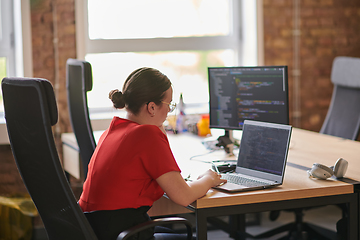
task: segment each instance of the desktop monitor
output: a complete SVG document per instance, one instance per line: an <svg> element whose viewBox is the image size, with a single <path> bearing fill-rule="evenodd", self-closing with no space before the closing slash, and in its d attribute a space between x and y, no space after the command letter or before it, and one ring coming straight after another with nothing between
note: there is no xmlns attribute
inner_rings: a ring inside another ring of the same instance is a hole
<svg viewBox="0 0 360 240"><path fill-rule="evenodd" d="M287 66L258 66L256 67L212 67L208 68L209 91L209 104L210 128L219 128L227 130L242 130L244 120L248 119L266 122L285 124L289 124L288 91L288 77Z"/></svg>

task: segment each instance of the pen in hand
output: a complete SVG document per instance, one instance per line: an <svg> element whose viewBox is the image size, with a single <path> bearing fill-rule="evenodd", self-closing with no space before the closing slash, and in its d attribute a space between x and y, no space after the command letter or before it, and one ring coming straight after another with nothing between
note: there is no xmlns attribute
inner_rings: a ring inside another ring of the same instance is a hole
<svg viewBox="0 0 360 240"><path fill-rule="evenodd" d="M216 165L212 162L213 169L219 174L221 174L218 169Z"/></svg>
<svg viewBox="0 0 360 240"><path fill-rule="evenodd" d="M214 169L217 173L218 174L221 176L221 174L216 165L212 162L213 167ZM217 186L220 186L226 183L224 182L221 183Z"/></svg>

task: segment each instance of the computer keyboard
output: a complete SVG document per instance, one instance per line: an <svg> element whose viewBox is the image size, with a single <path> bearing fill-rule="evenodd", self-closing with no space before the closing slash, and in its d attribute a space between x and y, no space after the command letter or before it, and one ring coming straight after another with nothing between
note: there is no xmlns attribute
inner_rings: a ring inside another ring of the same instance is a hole
<svg viewBox="0 0 360 240"><path fill-rule="evenodd" d="M252 187L261 186L270 185L270 184L266 182L248 178L238 175L240 174L232 173L228 173L226 174L221 174L222 178L227 180L228 182L240 185Z"/></svg>

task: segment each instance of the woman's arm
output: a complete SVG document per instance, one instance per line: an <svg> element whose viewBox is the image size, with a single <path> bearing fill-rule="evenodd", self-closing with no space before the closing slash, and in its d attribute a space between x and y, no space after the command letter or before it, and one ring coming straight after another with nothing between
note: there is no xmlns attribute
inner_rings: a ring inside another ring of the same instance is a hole
<svg viewBox="0 0 360 240"><path fill-rule="evenodd" d="M199 198L205 195L210 188L226 182L224 179L220 179L220 175L211 170L207 170L198 180L191 182L187 182L184 180L179 172L174 171L166 173L157 178L156 180L160 186L171 200L178 204L183 206L187 206L194 201Z"/></svg>

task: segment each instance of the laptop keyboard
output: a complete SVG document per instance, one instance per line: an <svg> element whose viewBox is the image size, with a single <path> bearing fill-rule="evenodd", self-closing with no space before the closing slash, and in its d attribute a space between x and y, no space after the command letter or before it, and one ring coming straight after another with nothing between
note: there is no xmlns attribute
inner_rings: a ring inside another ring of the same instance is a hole
<svg viewBox="0 0 360 240"><path fill-rule="evenodd" d="M261 186L270 185L269 183L253 179L250 179L239 175L235 173L229 173L225 174L221 174L222 178L227 180L228 182L244 186L253 187Z"/></svg>

